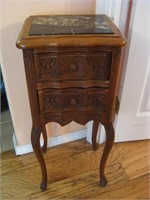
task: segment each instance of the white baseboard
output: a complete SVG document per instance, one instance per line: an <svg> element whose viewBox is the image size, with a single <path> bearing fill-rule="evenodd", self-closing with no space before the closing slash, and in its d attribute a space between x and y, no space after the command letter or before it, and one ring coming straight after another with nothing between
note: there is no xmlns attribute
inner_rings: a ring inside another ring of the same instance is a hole
<svg viewBox="0 0 150 200"><path fill-rule="evenodd" d="M69 133L67 134L54 137L48 139L48 147L50 147L65 143L76 140L84 138L87 136L87 129L85 129L71 133ZM26 154L32 152L33 152L32 145L30 144L20 146L18 145L17 144L16 139L14 134L13 136L13 141L16 155L21 155ZM41 140L41 145L43 142L43 140Z"/></svg>

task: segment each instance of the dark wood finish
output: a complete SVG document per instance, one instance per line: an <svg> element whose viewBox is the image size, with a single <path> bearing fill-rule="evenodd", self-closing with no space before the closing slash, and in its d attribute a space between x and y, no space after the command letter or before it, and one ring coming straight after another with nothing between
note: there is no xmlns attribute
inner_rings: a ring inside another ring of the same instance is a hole
<svg viewBox="0 0 150 200"><path fill-rule="evenodd" d="M41 184L40 186L42 191L44 191L46 189L47 185L47 172L45 164L44 159L41 148L40 147L40 141L41 129L37 127L36 128L33 124L31 135L31 138L32 146L34 150L35 153L40 165L42 174L42 179Z"/></svg>
<svg viewBox="0 0 150 200"><path fill-rule="evenodd" d="M93 150L97 150L98 149L98 145L96 141L97 139L97 134L99 126L99 121L94 120L93 122L92 133L92 142Z"/></svg>
<svg viewBox="0 0 150 200"><path fill-rule="evenodd" d="M111 52L93 51L87 53L83 51L79 52L63 52L59 55L58 53L43 53L35 55L34 56L35 61L36 69L37 82L50 80L51 81L69 80L84 79L96 79L104 81L108 81L109 80L111 60L112 57Z"/></svg>
<svg viewBox="0 0 150 200"><path fill-rule="evenodd" d="M112 123L113 122L108 122L103 126L105 127L106 135L106 141L103 153L100 164L100 184L101 186L105 186L107 183L107 179L106 179L104 171L105 169L106 162L112 147L114 142L114 129Z"/></svg>
<svg viewBox="0 0 150 200"><path fill-rule="evenodd" d="M109 34L104 32L98 33L99 29L92 29L93 32L85 33L77 33L77 27L76 30L76 34L68 34L40 35L41 29L38 36L34 33L34 25L32 28L32 35L29 34L33 19L37 18L34 16L30 17L26 20L17 42L17 47L23 49L26 76L27 80L28 90L31 109L33 126L31 136L32 145L37 158L41 167L42 175L41 190L44 191L47 186L47 173L45 163L42 152L46 152L47 146L47 135L45 125L49 122L56 122L63 126L72 121L74 121L83 125L92 120L94 120L92 135L92 141L93 149L96 150L98 146L97 145L96 140L99 123L105 126L106 134L106 142L100 165L100 185L105 186L107 182L104 171L106 163L108 157L114 141L114 131L113 124L115 99L118 80L119 65L122 45L125 45L126 41L118 29L107 16L104 15L100 16L90 16L92 20L103 19L110 28ZM44 140L44 146L40 148L40 136L42 132ZM79 17L81 22L85 16ZM71 26L65 26L65 32L69 27ZM46 34L48 28L46 23ZM97 22L93 20L93 23L97 24ZM54 26L52 30L57 30ZM42 28L41 24L38 28Z"/></svg>
<svg viewBox="0 0 150 200"><path fill-rule="evenodd" d="M42 128L42 132L44 143L42 147L43 154L44 153L46 153L47 149L47 135L46 126L43 126Z"/></svg>

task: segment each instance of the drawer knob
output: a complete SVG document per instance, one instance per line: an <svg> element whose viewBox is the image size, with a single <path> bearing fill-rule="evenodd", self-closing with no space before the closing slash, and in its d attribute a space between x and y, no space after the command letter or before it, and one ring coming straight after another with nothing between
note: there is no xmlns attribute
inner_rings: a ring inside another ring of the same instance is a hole
<svg viewBox="0 0 150 200"><path fill-rule="evenodd" d="M72 72L76 72L77 70L77 69L76 65L72 64L71 63L70 70Z"/></svg>

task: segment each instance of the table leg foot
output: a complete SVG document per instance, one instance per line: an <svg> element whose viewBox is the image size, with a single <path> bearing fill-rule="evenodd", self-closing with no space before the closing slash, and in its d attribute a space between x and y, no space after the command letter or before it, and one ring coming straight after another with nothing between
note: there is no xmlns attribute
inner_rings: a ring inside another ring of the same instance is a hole
<svg viewBox="0 0 150 200"><path fill-rule="evenodd" d="M41 191L45 191L47 188L47 182L43 181L42 181L40 185L40 187Z"/></svg>
<svg viewBox="0 0 150 200"><path fill-rule="evenodd" d="M38 127L33 126L31 136L32 148L33 146L34 151L40 165L42 174L42 181L40 186L42 191L44 191L46 189L47 185L47 172L45 163L41 148L40 143L40 141L41 129Z"/></svg>
<svg viewBox="0 0 150 200"><path fill-rule="evenodd" d="M105 126L106 136L106 140L104 149L101 160L100 165L100 184L101 186L105 186L107 184L107 180L105 176L105 168L106 162L110 153L111 150L114 142L114 130L113 126L111 122L107 123Z"/></svg>
<svg viewBox="0 0 150 200"><path fill-rule="evenodd" d="M107 185L107 181L106 177L100 177L100 186L105 187Z"/></svg>

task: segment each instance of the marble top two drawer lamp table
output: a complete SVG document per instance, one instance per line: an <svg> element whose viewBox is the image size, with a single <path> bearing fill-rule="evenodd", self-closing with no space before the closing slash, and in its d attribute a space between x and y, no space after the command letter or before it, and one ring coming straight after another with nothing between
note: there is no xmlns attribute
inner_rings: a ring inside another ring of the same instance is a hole
<svg viewBox="0 0 150 200"><path fill-rule="evenodd" d="M43 154L46 150L47 146L47 135L45 125L50 122L56 122L63 126L73 121L83 125L92 120L93 120L92 139L92 146L95 151L97 148L96 138L99 124L100 123L105 127L106 135L106 141L100 164L100 185L104 186L108 183L104 172L106 162L114 142L114 130L113 125L115 101L117 91L118 78L120 66L119 66L122 47L126 44L126 40L112 21L106 15L58 16L49 16L31 16L26 19L16 44L18 48L23 50L24 63L32 118L31 142L35 153L41 168L42 176L42 180L40 186L43 192L47 187L47 172ZM44 145L40 147L40 137L42 133L44 140Z"/></svg>

